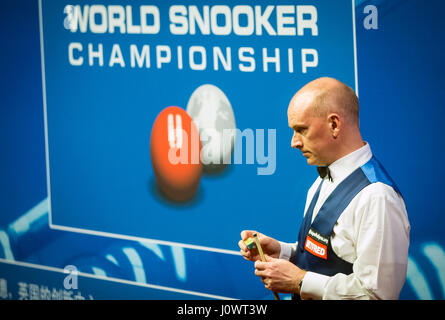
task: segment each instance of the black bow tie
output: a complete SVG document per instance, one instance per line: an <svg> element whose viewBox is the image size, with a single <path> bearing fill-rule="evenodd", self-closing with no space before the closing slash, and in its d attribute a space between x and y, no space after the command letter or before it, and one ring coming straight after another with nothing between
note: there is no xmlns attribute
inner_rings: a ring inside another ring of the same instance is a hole
<svg viewBox="0 0 445 320"><path fill-rule="evenodd" d="M332 176L331 176L329 168L326 166L321 166L317 167L317 169L318 172L320 177L323 179L326 177L331 181L333 181Z"/></svg>

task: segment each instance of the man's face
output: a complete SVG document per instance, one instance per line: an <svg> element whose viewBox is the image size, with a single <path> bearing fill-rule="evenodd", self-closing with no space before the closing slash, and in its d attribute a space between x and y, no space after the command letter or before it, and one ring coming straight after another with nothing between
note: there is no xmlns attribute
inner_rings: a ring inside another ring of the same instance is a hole
<svg viewBox="0 0 445 320"><path fill-rule="evenodd" d="M329 155L331 137L329 128L329 124L326 117L321 117L314 115L311 106L312 100L310 96L309 96L291 100L288 110L288 123L290 128L293 129L293 136L291 142L291 147L298 149L302 152L304 157L306 157L308 164L313 165L322 166L330 164L328 155Z"/></svg>

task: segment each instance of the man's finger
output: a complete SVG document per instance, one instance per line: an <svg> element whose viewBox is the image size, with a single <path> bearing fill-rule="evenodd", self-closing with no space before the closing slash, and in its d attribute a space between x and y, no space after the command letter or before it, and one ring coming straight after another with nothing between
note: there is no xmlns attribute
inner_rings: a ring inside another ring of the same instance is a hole
<svg viewBox="0 0 445 320"><path fill-rule="evenodd" d="M263 282L265 286L265 288L270 289L271 281L269 278L265 278L265 280Z"/></svg>
<svg viewBox="0 0 445 320"><path fill-rule="evenodd" d="M267 277L266 275L266 271L264 270L260 270L256 269L254 273L256 274L254 275L256 275L263 278L262 280Z"/></svg>
<svg viewBox="0 0 445 320"><path fill-rule="evenodd" d="M247 238L252 237L255 232L256 231L250 230L244 230L241 232L241 236L242 240L246 240Z"/></svg>
<svg viewBox="0 0 445 320"><path fill-rule="evenodd" d="M240 250L240 252L243 257L244 258L248 260L250 260L251 256L251 254L248 250L247 252L242 250Z"/></svg>
<svg viewBox="0 0 445 320"><path fill-rule="evenodd" d="M244 251L248 251L247 248L247 247L244 242L245 241L241 240L238 242L238 244L241 250L242 249Z"/></svg>
<svg viewBox="0 0 445 320"><path fill-rule="evenodd" d="M260 270L265 270L267 265L267 262L263 262L259 260L257 260L254 265L255 267L255 269Z"/></svg>

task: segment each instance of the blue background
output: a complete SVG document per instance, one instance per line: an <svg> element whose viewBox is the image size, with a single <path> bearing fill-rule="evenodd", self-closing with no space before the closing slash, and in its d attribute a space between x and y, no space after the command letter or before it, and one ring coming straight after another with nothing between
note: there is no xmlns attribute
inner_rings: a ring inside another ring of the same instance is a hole
<svg viewBox="0 0 445 320"><path fill-rule="evenodd" d="M256 229L289 242L295 241L302 210L306 190L313 180L313 170L289 148L291 135L286 116L287 106L296 89L313 79L329 74L355 88L352 6L349 0L336 2L313 1L318 10L318 37L313 37L307 29L305 35L296 37L267 35L243 37L235 35L223 36L196 35L176 36L170 34L168 14L172 1L153 2L160 8L160 34L148 35L73 33L63 28L63 8L70 2L58 1L42 1L49 156L51 210L50 215L52 225L77 228L207 247L238 251L237 242L241 229ZM160 111L173 104L185 109L192 92L206 82L215 85L226 94L234 110L237 129L257 130L276 129L276 171L271 175L257 175L258 164L232 165L220 175L203 175L197 196L186 204L173 204L164 200L156 190L149 152L151 127ZM150 44L151 68L130 68L129 46L136 43L140 50L144 44ZM203 71L190 70L188 66L188 49L191 44L205 47L207 52L207 69ZM213 70L212 46L218 46L225 52L226 45L232 48L232 71ZM256 70L252 72L238 71L238 47L251 47L255 49ZM319 66L301 74L300 48L316 48L319 53ZM172 49L172 62L157 70L154 51L156 45L169 45ZM82 42L83 51L75 53L84 57L84 64L78 68L68 64L67 49L70 42ZM263 72L262 47L268 48L268 56L274 56L274 48L280 48L281 73L276 73L274 64L269 64L269 72ZM87 65L89 42L97 51L98 43L103 43L104 67ZM118 65L107 67L113 43L119 44L126 64L125 69ZM182 45L184 53L184 70L178 70L175 60L176 45ZM287 48L294 49L294 74L287 71ZM133 17L137 18L139 5L145 3L132 1ZM275 10L269 20L276 30ZM281 219L270 219L270 214L280 214ZM335 9L335 19L330 15ZM115 2L125 6L125 2Z"/></svg>
<svg viewBox="0 0 445 320"><path fill-rule="evenodd" d="M44 272L45 276L35 278L36 269L20 265L19 261L62 269L69 264L75 265L80 271L99 276L177 288L241 299L273 299L253 274L253 265L237 256L176 247L113 239L48 229L48 216L40 49L37 1L5 1L0 4L1 40L5 47L0 51L1 70L0 141L0 226L9 236L11 251L9 255L0 248L0 255L27 271L20 273L6 264L0 270L0 278L7 279L12 298L20 298L15 287L17 281L36 281L49 285L59 276L59 272ZM370 142L374 153L382 162L404 195L412 228L407 281L401 293L401 299L443 299L445 295L445 240L442 230L444 223L440 184L445 175L440 168L440 161L444 156L441 128L444 111L442 97L444 90L442 75L445 69L442 54L444 47L444 31L441 13L445 7L442 1L395 0L391 1L356 1L358 77L361 113L361 128L364 139ZM364 6L371 3L376 5L379 10L378 30L366 30L363 26ZM305 176L298 180L294 191L306 190L316 175L306 169ZM146 288L147 292L136 295L141 298L165 298L164 291ZM98 285L91 287L93 298L117 298L106 290L94 289ZM135 298L133 286L125 286L119 298ZM277 135L277 150L283 140L288 144L288 138ZM20 217L28 223L27 228L20 228L17 222ZM297 157L290 150L288 155L279 153L282 158ZM297 158L295 162L303 167L305 162ZM280 105L287 104L289 97L284 97ZM106 287L112 282L101 280ZM295 206L301 210L304 204L300 203ZM297 213L294 224L299 223ZM244 204L236 204L242 210ZM177 298L185 297L178 293Z"/></svg>

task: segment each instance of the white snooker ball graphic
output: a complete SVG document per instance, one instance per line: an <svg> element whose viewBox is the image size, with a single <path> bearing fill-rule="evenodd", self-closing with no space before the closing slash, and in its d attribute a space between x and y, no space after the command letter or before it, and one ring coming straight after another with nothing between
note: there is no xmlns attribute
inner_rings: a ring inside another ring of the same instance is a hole
<svg viewBox="0 0 445 320"><path fill-rule="evenodd" d="M217 173L222 171L230 162L235 142L236 132L236 126L234 113L230 103L224 92L217 87L211 84L204 84L197 88L192 94L187 105L186 112L191 116L199 131L202 146L200 158L204 166L204 171L208 173Z"/></svg>

